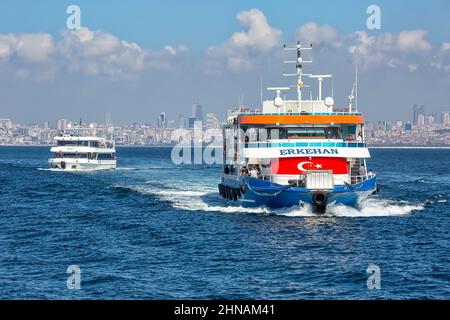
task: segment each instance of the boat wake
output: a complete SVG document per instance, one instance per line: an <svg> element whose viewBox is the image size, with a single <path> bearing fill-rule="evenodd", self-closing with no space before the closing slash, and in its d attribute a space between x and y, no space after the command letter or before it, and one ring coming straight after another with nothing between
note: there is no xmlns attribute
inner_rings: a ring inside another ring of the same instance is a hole
<svg viewBox="0 0 450 320"><path fill-rule="evenodd" d="M242 213L264 215L277 215L289 217L317 217L318 215L314 213L310 205L305 205L301 207L295 207L279 209L273 209L265 207L249 208L242 207L231 201L225 200L219 196L215 189L207 188L186 190L178 189L163 190L154 188L142 187L134 187L133 190L140 193L151 194L171 204L173 208L190 211L218 212L227 213ZM343 205L329 205L325 214L321 215L327 217L374 217L401 216L410 214L424 209L424 204L414 204L404 201L396 201L377 197L363 200L359 203L358 207L351 207Z"/></svg>
<svg viewBox="0 0 450 320"><path fill-rule="evenodd" d="M38 171L50 171L57 172L61 172L66 171L61 169L55 168L37 168Z"/></svg>

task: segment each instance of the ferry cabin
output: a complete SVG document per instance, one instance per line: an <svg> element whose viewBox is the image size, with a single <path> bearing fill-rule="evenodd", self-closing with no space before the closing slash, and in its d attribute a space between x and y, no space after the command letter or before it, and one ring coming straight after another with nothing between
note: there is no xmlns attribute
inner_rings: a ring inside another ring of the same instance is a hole
<svg viewBox="0 0 450 320"><path fill-rule="evenodd" d="M315 189L330 190L339 185L353 185L369 179L371 174L366 168L366 158L370 157L365 141L364 132L364 120L361 114L352 110L338 111L333 111L332 104L328 107L323 100L300 101L284 101L282 106L276 107L272 101L264 101L262 110L253 111L242 109L237 109L231 112L228 118L228 122L224 127L224 161L223 172L224 178L238 180L241 175L249 175L250 170L258 171L257 178L282 185L292 185Z"/></svg>
<svg viewBox="0 0 450 320"><path fill-rule="evenodd" d="M116 160L114 143L111 141L107 141L101 138L89 137L66 137L64 136L55 138L57 145L56 147L52 148L53 157L56 158L82 159L95 160Z"/></svg>

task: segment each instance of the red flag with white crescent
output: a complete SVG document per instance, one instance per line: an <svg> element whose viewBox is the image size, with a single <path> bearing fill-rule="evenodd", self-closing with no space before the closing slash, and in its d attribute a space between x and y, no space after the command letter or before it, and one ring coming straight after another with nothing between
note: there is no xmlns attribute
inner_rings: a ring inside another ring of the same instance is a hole
<svg viewBox="0 0 450 320"><path fill-rule="evenodd" d="M271 174L302 174L309 170L332 170L334 174L348 174L348 167L347 162L345 158L327 157L302 157L298 158L295 157L291 158L287 158L271 159Z"/></svg>

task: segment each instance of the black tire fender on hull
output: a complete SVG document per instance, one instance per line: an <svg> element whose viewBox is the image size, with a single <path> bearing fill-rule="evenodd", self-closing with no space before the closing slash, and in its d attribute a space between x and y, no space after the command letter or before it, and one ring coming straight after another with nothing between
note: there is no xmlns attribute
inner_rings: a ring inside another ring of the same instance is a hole
<svg viewBox="0 0 450 320"><path fill-rule="evenodd" d="M242 188L232 188L228 186L222 184L218 184L219 194L224 198L228 199L229 200L236 201L241 197L243 193L241 189Z"/></svg>
<svg viewBox="0 0 450 320"><path fill-rule="evenodd" d="M316 191L312 193L312 202L311 200L313 212L321 214L325 213L327 207L328 197L328 193L324 191Z"/></svg>

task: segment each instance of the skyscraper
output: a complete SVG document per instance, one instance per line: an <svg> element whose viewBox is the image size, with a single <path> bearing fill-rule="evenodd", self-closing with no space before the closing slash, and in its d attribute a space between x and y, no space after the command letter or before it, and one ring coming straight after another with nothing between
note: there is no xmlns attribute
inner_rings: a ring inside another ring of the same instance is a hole
<svg viewBox="0 0 450 320"><path fill-rule="evenodd" d="M194 118L198 121L203 121L203 107L198 103L193 103L192 108L192 117Z"/></svg>
<svg viewBox="0 0 450 320"><path fill-rule="evenodd" d="M441 115L441 124L446 127L449 126L450 126L450 112L442 112Z"/></svg>
<svg viewBox="0 0 450 320"><path fill-rule="evenodd" d="M105 112L105 124L108 128L109 127L112 125L111 114L110 112Z"/></svg>
<svg viewBox="0 0 450 320"><path fill-rule="evenodd" d="M426 119L424 114L419 114L418 117L417 121L417 125L420 127L423 127L425 125L425 121Z"/></svg>
<svg viewBox="0 0 450 320"><path fill-rule="evenodd" d="M185 116L182 114L180 114L179 117L179 128L184 129L185 127Z"/></svg>
<svg viewBox="0 0 450 320"><path fill-rule="evenodd" d="M206 118L206 128L209 129L219 129L221 126L220 122L217 117L214 113L207 113Z"/></svg>
<svg viewBox="0 0 450 320"><path fill-rule="evenodd" d="M62 131L63 131L70 126L70 124L68 120L64 119L59 119L56 124L56 126L57 130Z"/></svg>
<svg viewBox="0 0 450 320"><path fill-rule="evenodd" d="M413 105L413 123L414 125L418 125L419 123L418 118L419 120L419 115L421 115L425 116L425 107L426 106L422 105L420 107L416 105Z"/></svg>
<svg viewBox="0 0 450 320"><path fill-rule="evenodd" d="M159 116L158 114L157 123L157 128L165 128L166 126L166 116L165 112L162 112L162 114L161 112Z"/></svg>

